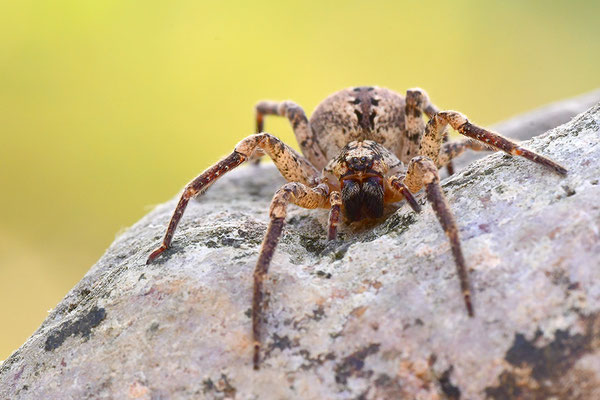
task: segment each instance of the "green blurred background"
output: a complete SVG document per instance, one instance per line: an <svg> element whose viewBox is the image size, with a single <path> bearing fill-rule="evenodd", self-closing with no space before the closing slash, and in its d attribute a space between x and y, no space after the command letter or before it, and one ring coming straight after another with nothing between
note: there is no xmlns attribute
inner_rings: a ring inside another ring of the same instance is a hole
<svg viewBox="0 0 600 400"><path fill-rule="evenodd" d="M417 85L427 89L437 106L463 111L479 124L489 124L545 103L600 87L600 1L413 2L388 1L248 2L182 0L168 1L85 1L1 0L0 7L0 360L4 359L36 329L50 310L97 260L119 232L160 203L171 197L190 179L253 131L253 106L258 99L294 99L310 113L322 98L339 89L355 85L380 85L402 91ZM292 131L284 119L268 118L265 128L295 146Z"/></svg>

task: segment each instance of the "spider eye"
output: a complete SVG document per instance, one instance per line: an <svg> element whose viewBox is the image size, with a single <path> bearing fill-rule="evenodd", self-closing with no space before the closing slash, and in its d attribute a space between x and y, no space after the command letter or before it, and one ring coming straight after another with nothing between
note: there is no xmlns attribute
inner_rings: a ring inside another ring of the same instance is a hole
<svg viewBox="0 0 600 400"><path fill-rule="evenodd" d="M360 159L361 162L364 163L366 162L367 158L364 156L363 155Z"/></svg>

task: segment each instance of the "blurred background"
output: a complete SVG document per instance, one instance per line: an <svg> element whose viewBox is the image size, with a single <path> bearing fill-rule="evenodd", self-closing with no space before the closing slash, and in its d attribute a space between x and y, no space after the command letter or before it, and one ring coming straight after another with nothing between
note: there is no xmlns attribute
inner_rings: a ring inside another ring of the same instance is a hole
<svg viewBox="0 0 600 400"><path fill-rule="evenodd" d="M48 313L97 260L117 234L158 204L174 196L190 179L231 150L240 139L254 132L253 105L260 99L294 99L310 114L319 102L334 91L353 85L380 85L404 92L408 87L423 86L438 106L462 111L479 124L487 125L552 101L586 92L600 86L600 1L409 2L393 1L305 1L299 2L174 0L170 1L90 0L24 0L0 2L0 360L5 359L32 334ZM298 148L287 120L270 117L265 129Z"/></svg>

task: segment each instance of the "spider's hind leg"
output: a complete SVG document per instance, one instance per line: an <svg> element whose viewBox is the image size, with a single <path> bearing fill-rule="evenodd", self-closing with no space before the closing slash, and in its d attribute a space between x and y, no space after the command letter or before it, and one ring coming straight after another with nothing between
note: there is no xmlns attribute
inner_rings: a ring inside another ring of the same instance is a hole
<svg viewBox="0 0 600 400"><path fill-rule="evenodd" d="M256 129L257 133L261 133L264 128L264 116L269 115L276 115L286 117L289 121L293 129L296 139L300 146L301 151L316 165L325 165L328 161L319 146L311 129L309 121L302 107L294 102L288 100L280 102L268 101L262 101L256 104L255 108L256 112Z"/></svg>
<svg viewBox="0 0 600 400"><path fill-rule="evenodd" d="M284 178L289 181L300 182L309 186L316 186L318 172L309 161L274 136L266 133L252 135L240 141L231 154L203 172L186 186L177 205L170 221L161 245L149 255L147 262L148 264L170 247L175 231L190 199L201 194L220 177L249 159L256 151L264 152L269 155Z"/></svg>

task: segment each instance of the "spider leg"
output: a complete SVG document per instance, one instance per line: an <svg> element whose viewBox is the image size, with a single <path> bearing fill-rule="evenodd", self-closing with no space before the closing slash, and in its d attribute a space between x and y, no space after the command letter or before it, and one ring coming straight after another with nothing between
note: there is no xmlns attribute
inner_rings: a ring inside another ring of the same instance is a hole
<svg viewBox="0 0 600 400"><path fill-rule="evenodd" d="M393 175L388 178L388 182L389 186L393 191L394 195L389 202L396 202L405 199L412 209L417 213L421 213L421 207L412 194L408 188L404 183L404 177Z"/></svg>
<svg viewBox="0 0 600 400"><path fill-rule="evenodd" d="M422 117L423 111L430 119L440 111L430 100L428 95L422 88L413 88L407 90L406 95L405 118L405 126L410 140L416 144L420 143L422 135L425 129L425 122ZM446 165L448 175L454 174L454 167L452 162L449 159ZM445 144L449 141L449 136L446 128L443 132L442 140Z"/></svg>
<svg viewBox="0 0 600 400"><path fill-rule="evenodd" d="M178 224L185 210L190 199L202 193L222 175L238 166L247 160L248 156L247 156L236 151L206 170L200 175L189 183L185 188L182 194L171 218L161 245L150 254L146 263L149 264L162 253L169 248L174 234Z"/></svg>
<svg viewBox="0 0 600 400"><path fill-rule="evenodd" d="M264 115L275 115L287 117L294 131L298 143L303 154L315 165L321 166L326 164L328 161L320 148L318 143L311 129L309 121L303 109L297 104L291 101L276 102L270 101L261 101L255 106L256 114L256 128L259 133L263 131L264 127Z"/></svg>
<svg viewBox="0 0 600 400"><path fill-rule="evenodd" d="M451 160L459 156L463 153L468 149L475 151L496 151L496 149L482 142L477 141L473 139L467 138L467 139L448 142L443 144L438 160L438 168L451 163Z"/></svg>
<svg viewBox="0 0 600 400"><path fill-rule="evenodd" d="M449 241L455 262L463 296L468 315L472 317L474 314L471 299L471 293L467 270L464 258L462 253L457 224L447 202L442 190L436 164L427 157L417 156L410 161L404 182L409 190L413 193L418 192L424 185L426 190L427 198L431 205Z"/></svg>
<svg viewBox="0 0 600 400"><path fill-rule="evenodd" d="M303 157L294 150L272 135L265 133L252 135L240 141L231 154L203 172L186 186L175 209L160 247L153 251L147 259L148 264L170 247L173 236L180 220L190 199L201 194L220 177L249 159L257 151L263 151L271 157L280 172L286 180L304 183L309 186L316 186L318 171Z"/></svg>
<svg viewBox="0 0 600 400"><path fill-rule="evenodd" d="M337 227L339 223L342 202L341 193L338 191L333 191L330 195L330 211L328 223L328 240L335 240L337 235Z"/></svg>
<svg viewBox="0 0 600 400"><path fill-rule="evenodd" d="M567 169L548 158L520 146L516 143L498 134L484 129L470 123L464 115L455 111L442 111L434 115L427 124L423 138L420 146L419 155L425 156L429 158L437 165L439 165L440 149L444 131L448 125L460 133L466 136L476 140L491 148L503 151L511 155L521 156L532 161L552 169L559 174L564 175L567 173Z"/></svg>
<svg viewBox="0 0 600 400"><path fill-rule="evenodd" d="M263 310L263 284L271 261L283 229L288 204L292 203L304 208L313 209L321 207L328 208L330 203L328 186L323 183L312 189L301 183L295 182L290 182L283 185L275 194L270 205L270 222L262 243L258 260L254 272L254 284L252 310L252 324L254 344L254 354L253 359L254 369L259 369L261 340L261 326L264 319Z"/></svg>

